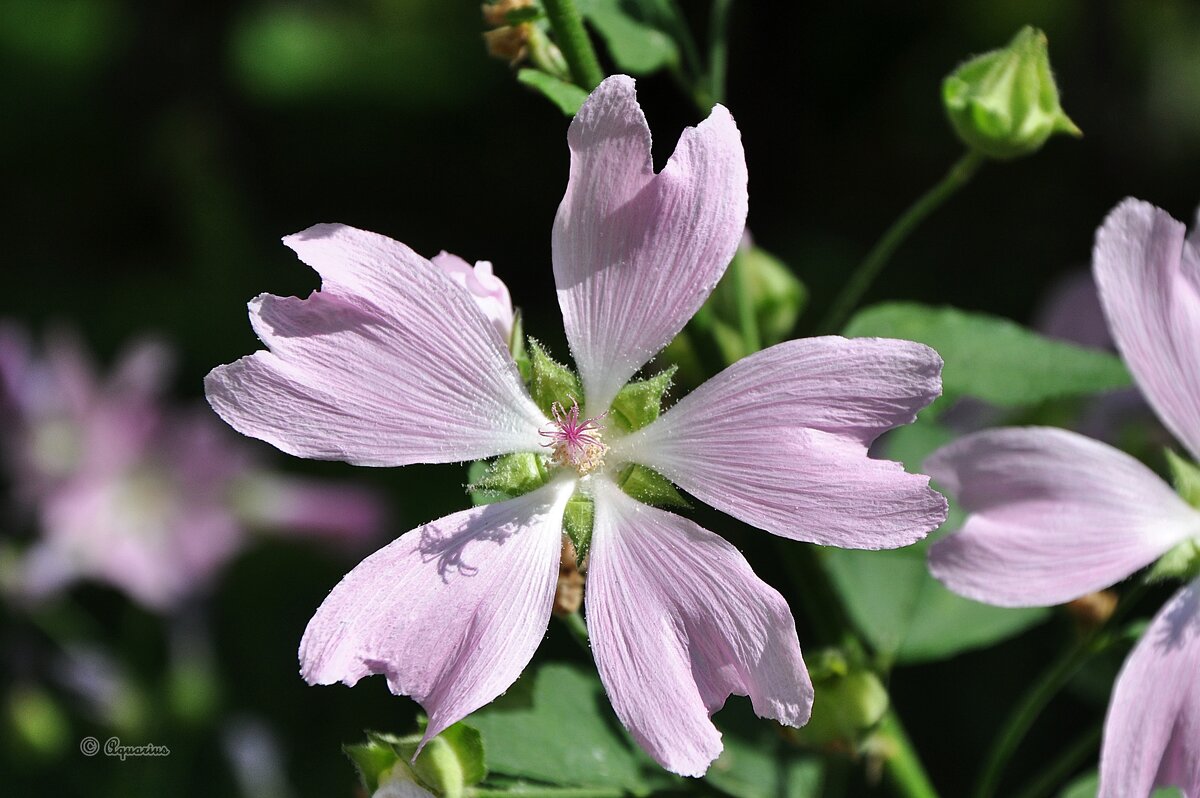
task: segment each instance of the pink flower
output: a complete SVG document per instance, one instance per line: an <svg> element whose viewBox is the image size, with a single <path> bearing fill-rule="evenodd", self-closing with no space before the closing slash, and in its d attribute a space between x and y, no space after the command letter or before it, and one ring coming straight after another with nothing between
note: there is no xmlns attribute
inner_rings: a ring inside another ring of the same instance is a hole
<svg viewBox="0 0 1200 798"><path fill-rule="evenodd" d="M735 547L685 518L640 503L620 490L613 478L626 463L655 469L698 498L763 529L792 539L863 548L899 547L921 538L944 519L945 503L923 477L867 456L867 445L883 431L907 422L940 392L940 360L931 349L909 342L831 337L784 343L736 363L641 430L623 436L603 418L621 387L679 332L719 280L742 235L747 210L746 173L740 136L727 110L718 105L705 122L685 132L664 170L653 172L649 132L629 78L617 75L596 88L570 126L571 177L553 228L553 265L568 338L582 380L584 407L561 408L548 420L530 398L504 340L471 295L398 241L343 226L319 225L284 241L323 277L322 289L305 299L260 296L250 304L252 325L269 348L212 371L206 385L213 408L235 428L298 455L380 466L472 460L519 451L543 454L550 477L544 486L512 500L461 511L413 530L368 558L336 586L307 627L300 649L301 673L311 683L354 683L368 674L385 674L392 692L415 697L429 714L427 739L492 700L516 680L545 634L558 577L564 506L577 490L593 498L595 515L587 573L586 617L600 676L620 719L653 758L679 774L700 775L721 750L720 734L709 719L730 694L749 695L756 713L795 727L808 721L813 696L789 608L781 595L758 579Z"/></svg>
<svg viewBox="0 0 1200 798"><path fill-rule="evenodd" d="M932 546L929 565L935 576L961 595L1006 607L1062 603L1119 582L1186 540L1200 540L1200 515L1145 465L1114 448L1074 433L1048 428L995 429L967 436L933 454L925 466L971 514L960 532ZM1196 458L1200 451L1200 253L1182 225L1152 205L1127 199L1112 212L1097 234L1093 268L1110 329L1137 382L1161 420ZM1115 687L1106 722L1101 761L1101 798L1146 796L1157 786L1177 785L1191 798L1200 797L1200 581L1181 589L1156 618L1127 660Z"/></svg>
<svg viewBox="0 0 1200 798"><path fill-rule="evenodd" d="M362 540L379 528L382 512L377 499L363 491L282 477L264 470L247 446L199 408L176 409L162 399L172 357L164 345L146 341L130 347L107 377L98 375L79 342L63 334L49 336L44 357L37 357L29 340L14 325L0 327L0 430L6 467L19 507L36 522L40 535L24 558L16 590L30 598L46 597L81 577L110 583L150 609L165 611L209 585L222 566L246 544L249 526L302 531L339 539ZM295 507L316 501L337 503L340 512L295 519Z"/></svg>

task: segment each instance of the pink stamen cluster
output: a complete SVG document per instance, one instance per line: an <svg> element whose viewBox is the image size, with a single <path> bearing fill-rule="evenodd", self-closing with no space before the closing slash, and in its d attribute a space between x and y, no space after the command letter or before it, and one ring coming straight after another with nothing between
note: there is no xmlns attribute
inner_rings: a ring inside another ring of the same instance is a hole
<svg viewBox="0 0 1200 798"><path fill-rule="evenodd" d="M571 396L572 405L568 411L560 402L554 402L550 408L553 416L552 429L538 430L541 436L550 439L542 446L553 447L552 462L558 465L572 467L581 475L585 475L601 467L607 447L598 435L603 429L601 422L607 413L580 421L580 411L577 401Z"/></svg>

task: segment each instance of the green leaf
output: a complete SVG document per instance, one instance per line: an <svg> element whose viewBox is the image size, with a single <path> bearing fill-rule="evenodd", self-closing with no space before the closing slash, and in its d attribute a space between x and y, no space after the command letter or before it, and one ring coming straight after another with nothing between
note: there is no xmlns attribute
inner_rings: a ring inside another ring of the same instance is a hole
<svg viewBox="0 0 1200 798"><path fill-rule="evenodd" d="M1046 618L1050 611L1045 608L1009 609L982 604L957 596L930 576L926 563L926 546L916 545L897 550L867 551L833 549L822 550L824 564L857 627L877 651L899 663L915 663L944 659L967 650L988 645L1015 635Z"/></svg>
<svg viewBox="0 0 1200 798"><path fill-rule="evenodd" d="M467 487L473 502L477 506L517 497L530 492L544 485L549 480L540 455L528 452L519 452L501 456L488 463L481 461L472 464L468 472L469 483Z"/></svg>
<svg viewBox="0 0 1200 798"><path fill-rule="evenodd" d="M722 733L723 751L704 776L710 785L735 798L809 798L823 794L823 763L817 755L799 752L785 741L778 725L757 718L744 699L733 699L712 719Z"/></svg>
<svg viewBox="0 0 1200 798"><path fill-rule="evenodd" d="M663 398L672 385L673 378L677 370L676 365L671 367L647 379L629 383L620 390L614 400L608 418L624 431L631 432L646 426L660 416Z"/></svg>
<svg viewBox="0 0 1200 798"><path fill-rule="evenodd" d="M574 116L588 96L586 91L572 83L567 82L545 72L536 69L525 68L518 70L517 79L521 83L534 89L539 92L553 103L568 117Z"/></svg>
<svg viewBox="0 0 1200 798"><path fill-rule="evenodd" d="M661 507L670 507L688 510L691 506L670 481L652 469L636 464L631 464L622 470L619 480L619 486L630 496L646 504Z"/></svg>
<svg viewBox="0 0 1200 798"><path fill-rule="evenodd" d="M531 395L538 407L548 416L552 416L552 405L558 403L568 409L574 401L582 405L584 398L580 381L575 372L552 359L541 345L534 339L530 337L528 350L530 359L531 376L530 389Z"/></svg>
<svg viewBox="0 0 1200 798"><path fill-rule="evenodd" d="M635 75L646 75L678 62L679 52L675 41L658 26L653 3L640 3L629 0L587 0L579 3L580 11L600 34L608 48L610 55L620 71Z"/></svg>
<svg viewBox="0 0 1200 798"><path fill-rule="evenodd" d="M970 395L1001 406L1021 406L1061 397L1081 396L1126 387L1132 383L1128 372L1117 356L1045 338L1009 320L980 313L971 313L948 307L933 307L912 303L885 303L860 311L846 327L844 334L849 337L888 337L917 341L933 347L944 358L943 389L946 396Z"/></svg>
<svg viewBox="0 0 1200 798"><path fill-rule="evenodd" d="M516 25L526 22L538 20L544 16L544 11L538 4L529 6L512 8L505 13L505 21L510 25Z"/></svg>
<svg viewBox="0 0 1200 798"><path fill-rule="evenodd" d="M590 497L577 493L567 503L563 517L563 530L570 540L575 549L576 560L581 570L586 568L586 558L590 548L594 519L594 503Z"/></svg>
<svg viewBox="0 0 1200 798"><path fill-rule="evenodd" d="M490 772L560 785L619 788L643 795L653 785L649 774L642 771L646 760L623 733L595 676L573 666L553 662L526 674L515 686L490 706L472 716L469 723L481 733Z"/></svg>

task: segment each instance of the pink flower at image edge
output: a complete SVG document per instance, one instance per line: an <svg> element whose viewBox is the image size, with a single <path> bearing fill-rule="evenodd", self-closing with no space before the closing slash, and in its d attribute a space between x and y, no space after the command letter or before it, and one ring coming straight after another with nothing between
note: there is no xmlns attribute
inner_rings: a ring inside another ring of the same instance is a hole
<svg viewBox="0 0 1200 798"><path fill-rule="evenodd" d="M927 470L970 514L961 531L932 546L929 568L948 587L969 598L1005 606L1032 606L1062 603L1121 581L1186 540L1200 540L1200 512L1188 505L1156 474L1134 458L1103 443L1063 430L1044 428L996 429L969 435L936 452L924 463ZM1195 459L1200 453L1200 255L1195 238L1186 239L1184 226L1150 204L1126 199L1109 216L1097 234L1093 267L1106 317L1118 347L1151 407ZM1147 796L1156 786L1177 786L1190 798L1200 797L1200 580L1182 588L1158 614L1128 658L1115 685L1105 725L1101 757L1100 798Z"/></svg>

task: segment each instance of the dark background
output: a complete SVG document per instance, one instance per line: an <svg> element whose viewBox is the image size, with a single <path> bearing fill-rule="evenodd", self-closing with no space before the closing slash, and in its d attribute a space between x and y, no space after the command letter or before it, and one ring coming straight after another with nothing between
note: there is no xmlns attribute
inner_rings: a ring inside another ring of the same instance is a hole
<svg viewBox="0 0 1200 798"><path fill-rule="evenodd" d="M318 222L337 221L391 235L429 256L444 248L470 259L490 259L526 314L528 328L565 356L550 270L550 227L567 175L566 120L551 104L518 86L504 63L486 57L477 5L433 0L264 1L0 0L0 134L4 279L0 313L39 329L53 321L73 324L105 361L134 335L158 331L181 349L178 392L197 400L206 370L256 349L244 303L259 292L305 295L318 281L277 239ZM814 5L742 1L732 9L728 103L743 134L750 172L750 226L758 243L786 261L812 290L810 325L884 228L962 153L939 107L940 79L967 55L1002 45L1027 22L1046 30L1066 111L1086 134L1082 141L1056 137L1034 158L989 165L900 250L868 299L914 299L988 311L1026 322L1055 278L1087 265L1094 229L1119 198L1134 194L1189 220L1200 192L1200 7L1180 0L1108 2L844 2ZM223 686L222 716L262 716L279 732L290 783L303 795L348 795L352 778L337 749L365 727L405 729L414 708L373 678L356 688L305 688L296 675L294 650L312 609L350 563L281 545L261 547L228 571L210 610ZM944 795L963 794L1001 715L1057 647L1065 627L1056 621L990 652L896 672L893 682L897 702ZM291 463L293 469L371 481L395 500L395 534L463 505L464 471L457 465L365 473L340 464ZM112 775L113 764L69 755L60 761L25 761L8 749L4 765L18 785L91 784L94 793L129 793L143 777ZM638 83L660 164L697 113L669 79L655 76ZM231 789L210 726L178 742L189 765L170 787L196 796ZM1098 711L1067 698L1031 742L1030 768L1044 761L1075 713ZM134 658L152 674L165 644L150 617L127 622L145 633ZM741 536L748 558L775 585L770 549ZM103 619L118 614L116 597L97 588L81 593ZM556 627L542 656L580 657ZM708 4L682 0L702 36Z"/></svg>

